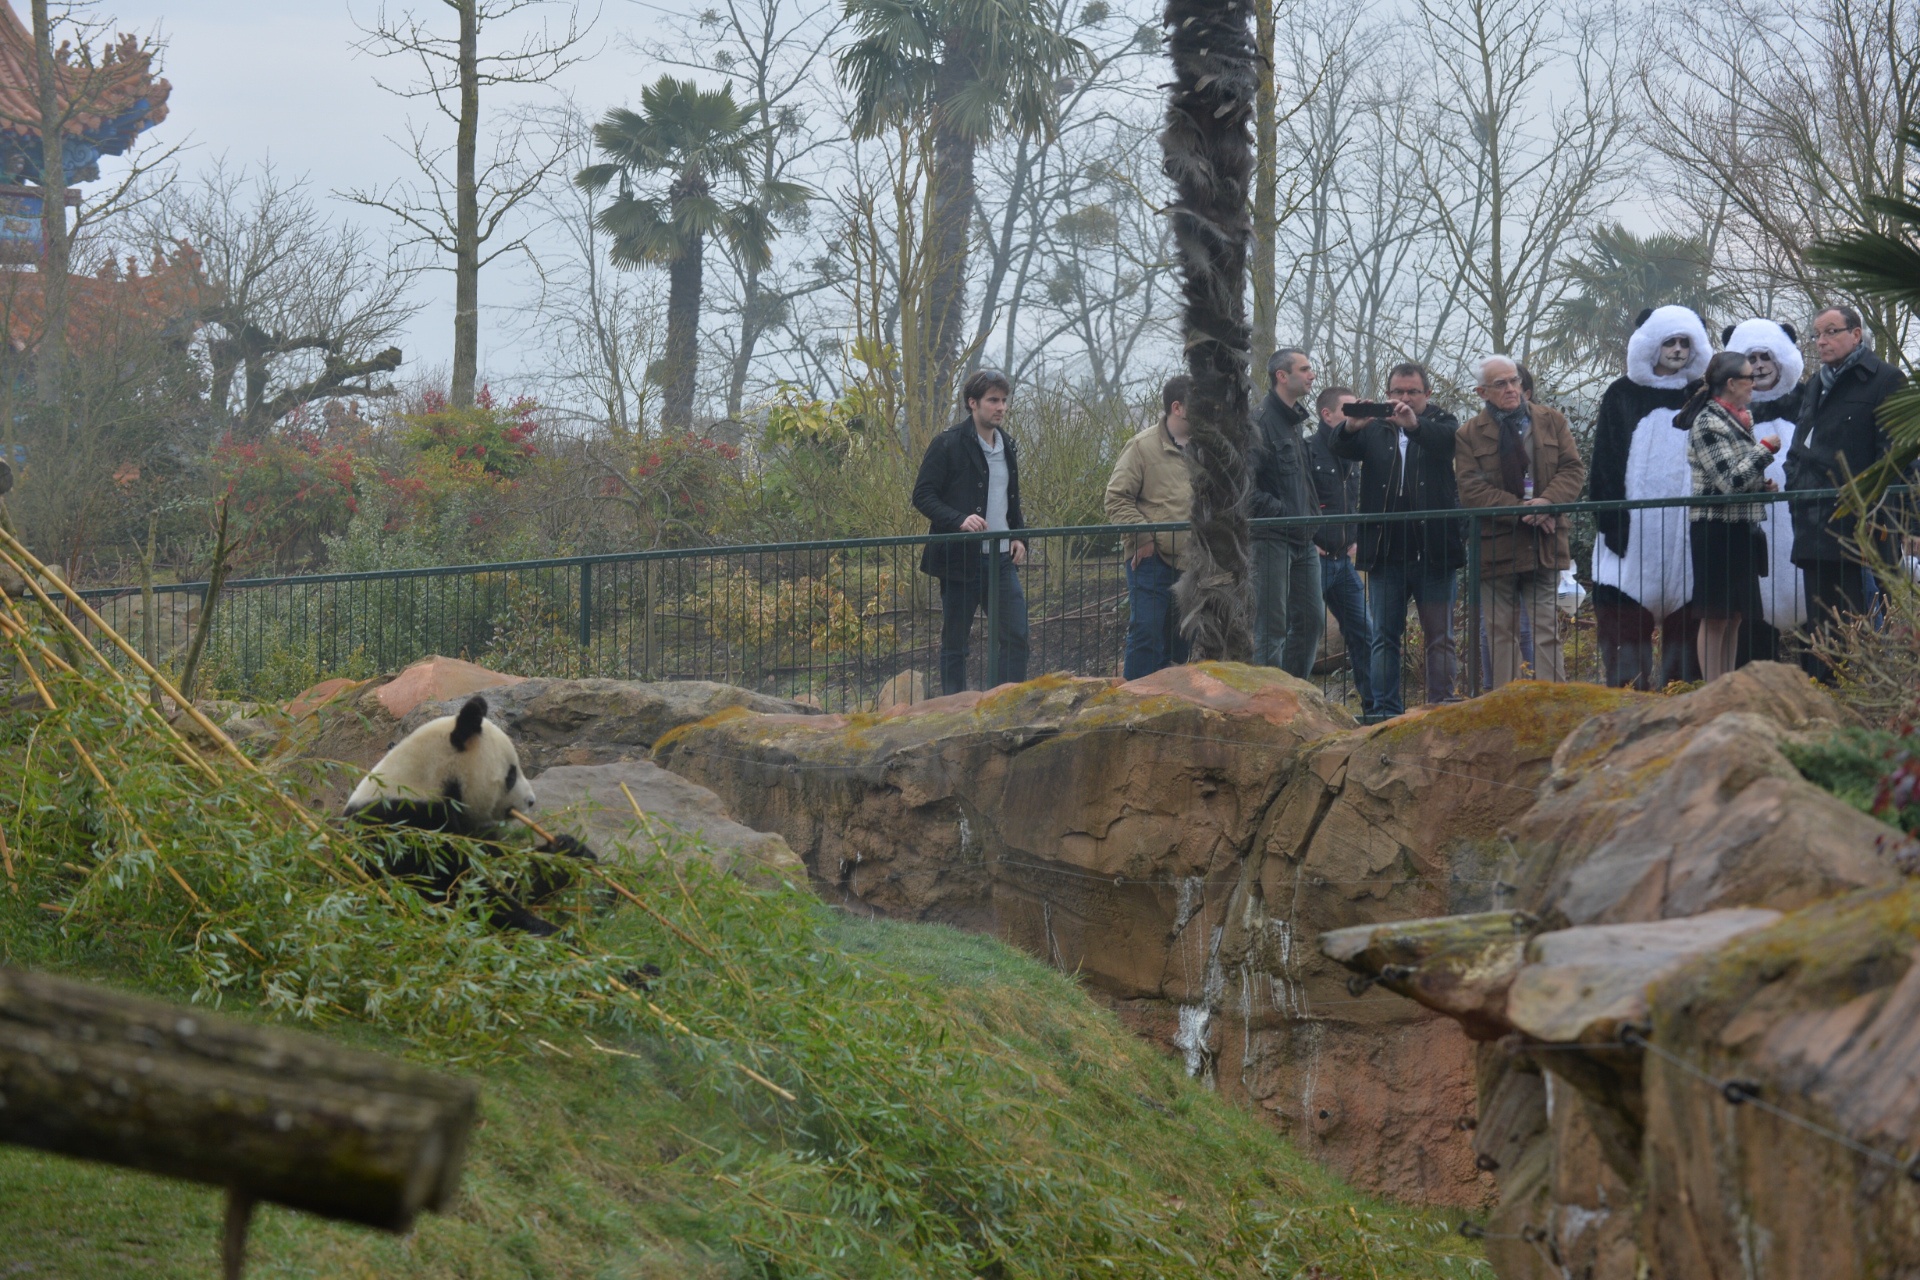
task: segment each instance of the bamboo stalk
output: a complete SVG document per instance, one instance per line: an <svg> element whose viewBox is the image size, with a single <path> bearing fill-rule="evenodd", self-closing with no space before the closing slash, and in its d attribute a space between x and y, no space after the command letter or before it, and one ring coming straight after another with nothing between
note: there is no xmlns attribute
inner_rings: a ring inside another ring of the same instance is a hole
<svg viewBox="0 0 1920 1280"><path fill-rule="evenodd" d="M687 944L715 962L720 963L716 955L645 901L616 881L596 864L585 863L587 870L617 893L647 913ZM553 843L555 838L532 819L518 810L509 809L509 816L519 821L548 843Z"/></svg>

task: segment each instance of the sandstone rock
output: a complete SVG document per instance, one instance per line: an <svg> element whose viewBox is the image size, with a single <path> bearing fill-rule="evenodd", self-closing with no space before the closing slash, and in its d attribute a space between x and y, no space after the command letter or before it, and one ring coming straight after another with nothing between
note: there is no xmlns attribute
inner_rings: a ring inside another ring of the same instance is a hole
<svg viewBox="0 0 1920 1280"><path fill-rule="evenodd" d="M645 758L663 734L723 711L751 711L764 714L811 715L817 712L801 704L709 681L638 682L602 678L576 679L516 679L511 686L486 689L490 717L513 738L528 774L562 765L588 765ZM453 714L468 695L464 690L441 701L421 702L399 719L398 728L402 734L440 715Z"/></svg>
<svg viewBox="0 0 1920 1280"><path fill-rule="evenodd" d="M463 660L435 655L412 664L380 689L379 698L387 713L397 719L405 717L422 703L462 700L474 693L521 683L524 677L499 673Z"/></svg>
<svg viewBox="0 0 1920 1280"><path fill-rule="evenodd" d="M366 682L341 677L323 681L307 689L286 704L285 709L287 715L295 719L303 718L358 688Z"/></svg>
<svg viewBox="0 0 1920 1280"><path fill-rule="evenodd" d="M1321 953L1392 990L1459 1021L1471 1038L1492 1040L1513 1030L1508 1014L1509 989L1521 969L1535 918L1521 911L1495 911L1345 928L1320 934ZM1365 988L1349 983L1356 994Z"/></svg>
<svg viewBox="0 0 1920 1280"><path fill-rule="evenodd" d="M1487 1252L1500 1277L1787 1276L1873 1274L1882 1259L1916 1258L1913 1207L1869 1204L1891 1181L1856 1159L1837 1173L1836 1157L1759 1120L1668 1061L1621 1045L1625 1025L1652 1016L1657 1044L1672 1038L1720 1078L1753 1078L1831 1118L1843 1115L1894 1145L1909 1139L1920 1108L1920 993L1906 1010L1899 990L1920 925L1920 901L1911 887L1891 888L1899 842L1888 829L1804 782L1777 750L1781 740L1847 723L1851 718L1791 668L1759 663L1682 697L1646 700L1596 716L1566 738L1538 802L1508 826L1521 863L1516 901L1544 924L1508 985L1504 1014L1515 1034L1479 1050L1475 1151L1500 1186ZM1424 982L1416 966L1394 973L1392 986L1486 1029L1489 1007L1463 998L1449 972ZM1392 962L1389 930L1329 937L1329 947L1358 967ZM1429 963L1445 955L1446 921L1416 921ZM1823 1214L1845 1219L1846 1247L1819 1246ZM1477 917L1460 917L1454 928L1471 934ZM1833 1080L1824 1099L1808 1081Z"/></svg>
<svg viewBox="0 0 1920 1280"><path fill-rule="evenodd" d="M1655 987L1652 1041L1666 1052L1647 1058L1644 1251L1653 1276L1750 1276L1754 1280L1913 1275L1920 1266L1920 1185L1907 1172L1920 1126L1920 967L1912 963L1920 942L1920 885L1859 891L1799 912L1764 930L1744 935ZM1752 1105L1730 1106L1722 1092L1673 1062L1674 1057L1715 1078L1752 1082L1762 1100L1880 1154L1872 1157Z"/></svg>
<svg viewBox="0 0 1920 1280"><path fill-rule="evenodd" d="M1697 955L1717 949L1732 938L1781 919L1781 913L1766 909L1723 909L1684 918L1637 924L1578 927L1539 935L1526 944L1526 961L1512 981L1505 1012L1513 1027L1536 1040L1558 1043L1617 1041L1622 1024L1642 1022L1648 1014L1648 986Z"/></svg>
<svg viewBox="0 0 1920 1280"><path fill-rule="evenodd" d="M1794 667L1757 662L1686 696L1654 701L1596 717L1568 738L1555 757L1553 776L1538 805L1512 825L1511 836L1526 861L1518 904L1553 926L1652 920L1694 914L1725 906L1766 906L1785 911L1854 887L1889 882L1897 873L1875 844L1888 832L1883 825L1804 780L1777 748L1785 736L1848 723L1852 718Z"/></svg>
<svg viewBox="0 0 1920 1280"><path fill-rule="evenodd" d="M897 706L921 703L929 700L928 682L925 674L917 670L909 670L898 674L882 684L874 700L874 710L885 711Z"/></svg>
<svg viewBox="0 0 1920 1280"><path fill-rule="evenodd" d="M683 858L689 852L673 838L676 833L700 839L711 849L714 869L739 874L766 870L803 882L806 868L779 835L754 831L731 820L715 793L644 760L587 766L557 766L531 778L539 807L534 816L547 831L571 833L587 842L607 865L644 864L656 854ZM637 817L626 793L630 792L646 819Z"/></svg>

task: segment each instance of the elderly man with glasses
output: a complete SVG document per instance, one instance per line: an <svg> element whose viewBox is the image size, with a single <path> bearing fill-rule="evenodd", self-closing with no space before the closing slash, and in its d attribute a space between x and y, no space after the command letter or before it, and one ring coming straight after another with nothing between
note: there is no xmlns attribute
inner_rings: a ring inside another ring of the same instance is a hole
<svg viewBox="0 0 1920 1280"><path fill-rule="evenodd" d="M1454 459L1461 506L1468 508L1543 506L1578 500L1587 473L1565 418L1553 408L1527 401L1519 368L1511 357L1495 354L1480 361L1475 371L1484 410L1458 429ZM1493 665L1491 685L1496 688L1522 676L1520 613L1524 610L1531 629L1534 654L1533 678L1557 682L1565 679L1557 601L1558 575L1572 564L1566 519L1549 514L1486 518L1481 523L1481 594Z"/></svg>
<svg viewBox="0 0 1920 1280"><path fill-rule="evenodd" d="M1873 353L1866 345L1858 312L1844 305L1823 309L1814 319L1815 348L1823 367L1802 385L1795 417L1797 431L1785 465L1788 492L1837 488L1884 456L1890 442L1876 414L1881 402L1905 384L1905 376ZM1836 518L1836 501L1830 498L1792 502L1793 562L1802 572L1811 628L1829 627L1866 612L1864 583L1858 562L1849 559L1844 545L1855 535L1855 518ZM1826 662L1810 651L1802 661L1809 674L1829 684L1834 677Z"/></svg>

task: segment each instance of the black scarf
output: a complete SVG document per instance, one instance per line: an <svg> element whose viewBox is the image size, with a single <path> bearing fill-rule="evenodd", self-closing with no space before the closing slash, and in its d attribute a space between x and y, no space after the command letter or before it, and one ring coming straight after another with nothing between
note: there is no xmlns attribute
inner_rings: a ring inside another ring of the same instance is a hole
<svg viewBox="0 0 1920 1280"><path fill-rule="evenodd" d="M1523 430L1531 424L1531 418L1525 401L1513 410L1501 410L1489 404L1488 411L1499 429L1499 451L1503 486L1508 492L1524 497L1524 483L1528 467L1527 452Z"/></svg>

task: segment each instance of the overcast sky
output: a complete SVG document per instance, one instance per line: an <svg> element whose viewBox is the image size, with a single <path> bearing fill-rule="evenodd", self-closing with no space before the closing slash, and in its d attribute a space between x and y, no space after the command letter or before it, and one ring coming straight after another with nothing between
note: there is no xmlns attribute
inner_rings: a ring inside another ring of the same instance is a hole
<svg viewBox="0 0 1920 1280"><path fill-rule="evenodd" d="M106 0L96 12L117 17L116 29L164 40L163 74L172 84L168 118L148 135L155 140L189 145L180 162L188 174L223 155L234 165L271 159L283 173L309 175L315 191L336 214L387 234L393 221L376 212L327 198L329 192L382 185L408 173L407 157L386 139L404 138L406 118L428 119L424 104L401 100L381 90L375 80L411 79L411 68L356 52L361 35L355 21L371 24L379 4L322 0ZM637 101L640 87L664 69L633 50L633 39L652 35L659 8L629 0L607 0L585 48L593 55L566 72L557 84L596 119L608 107ZM510 311L525 294L510 271L494 270L482 276L481 370L507 379L519 366ZM418 286L434 301L417 317L401 343L411 370L451 363L451 276L435 272ZM400 0L389 12L413 8L438 28L452 31L451 13L440 0ZM564 22L565 4L550 4L549 19ZM505 108L511 103L504 91L482 107ZM16 13L25 14L25 0L14 0ZM588 3L582 21L595 13Z"/></svg>

